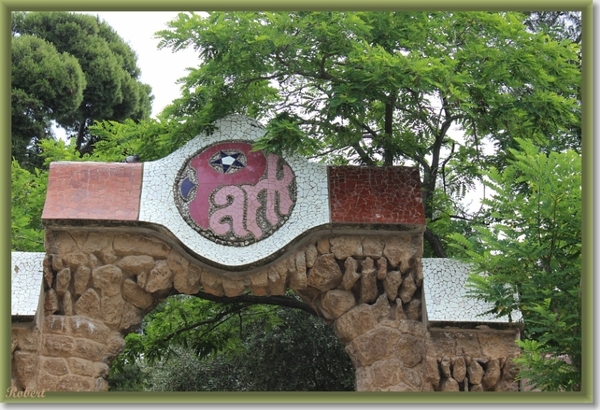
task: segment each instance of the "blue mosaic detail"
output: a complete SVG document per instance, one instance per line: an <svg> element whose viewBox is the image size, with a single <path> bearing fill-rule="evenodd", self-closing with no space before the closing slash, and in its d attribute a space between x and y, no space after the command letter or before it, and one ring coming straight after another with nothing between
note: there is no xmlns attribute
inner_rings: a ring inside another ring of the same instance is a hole
<svg viewBox="0 0 600 410"><path fill-rule="evenodd" d="M191 180L190 182L189 178L185 178L181 185L181 193L184 199L187 200L190 192L196 185Z"/></svg>

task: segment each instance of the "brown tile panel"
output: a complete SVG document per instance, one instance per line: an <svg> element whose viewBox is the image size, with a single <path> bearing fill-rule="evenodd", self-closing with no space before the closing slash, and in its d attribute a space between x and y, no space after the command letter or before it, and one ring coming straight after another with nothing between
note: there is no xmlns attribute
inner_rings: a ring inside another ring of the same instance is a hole
<svg viewBox="0 0 600 410"><path fill-rule="evenodd" d="M418 169L406 167L357 167L343 166L343 167L328 167L331 219L333 223L411 224L425 224L424 210L422 205L421 188Z"/></svg>
<svg viewBox="0 0 600 410"><path fill-rule="evenodd" d="M137 220L139 212L140 197L142 182L142 163L132 164L124 163L59 162L50 164L47 194L42 219L85 219L108 220Z"/></svg>

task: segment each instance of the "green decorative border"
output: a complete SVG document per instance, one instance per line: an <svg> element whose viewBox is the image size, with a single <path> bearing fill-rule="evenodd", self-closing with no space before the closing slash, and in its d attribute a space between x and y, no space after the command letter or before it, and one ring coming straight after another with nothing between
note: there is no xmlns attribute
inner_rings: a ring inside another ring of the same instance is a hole
<svg viewBox="0 0 600 410"><path fill-rule="evenodd" d="M248 2L241 0L171 0L167 2L156 0L91 0L81 1L59 0L0 0L0 47L5 58L0 58L0 136L0 149L6 160L0 163L0 174L2 194L0 207L6 224L0 232L0 259L3 273L1 278L4 295L0 299L0 334L5 336L0 341L0 385L4 392L10 384L10 317L10 214L10 186L7 182L10 177L10 18L11 11L26 10L115 11L239 10L276 10L365 10L483 10L579 10L583 12L583 115L583 214L585 222L583 226L583 336L582 391L577 393L442 393L370 393L366 392L328 393L275 392L267 393L238 392L218 393L207 392L189 393L132 393L126 392L88 393L47 393L44 398L6 399L0 390L3 401L14 403L226 403L237 404L270 403L493 403L593 403L593 397L593 230L593 118L592 114L593 94L593 0L489 0L485 2L473 0L422 0L418 1L402 0L370 0L366 6L356 0L295 0L283 2L278 0Z"/></svg>

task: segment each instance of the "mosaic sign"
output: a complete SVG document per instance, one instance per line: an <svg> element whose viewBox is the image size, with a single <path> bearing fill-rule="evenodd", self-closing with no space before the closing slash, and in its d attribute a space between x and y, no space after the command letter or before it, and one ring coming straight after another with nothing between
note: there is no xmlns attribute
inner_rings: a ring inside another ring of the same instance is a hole
<svg viewBox="0 0 600 410"><path fill-rule="evenodd" d="M297 192L296 179L293 171L283 158L271 153L266 155L260 151L252 151L252 145L247 142L221 142L203 149L191 156L180 170L175 180L174 188L175 202L185 221L195 230L206 238L219 244L234 246L246 246L264 239L280 228L290 216L296 202Z"/></svg>

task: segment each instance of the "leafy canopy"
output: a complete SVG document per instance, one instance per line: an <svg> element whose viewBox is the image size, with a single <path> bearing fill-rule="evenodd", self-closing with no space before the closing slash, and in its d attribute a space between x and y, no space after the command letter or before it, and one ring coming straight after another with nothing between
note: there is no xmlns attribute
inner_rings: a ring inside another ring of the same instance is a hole
<svg viewBox="0 0 600 410"><path fill-rule="evenodd" d="M485 184L494 191L492 197L483 201L496 221L488 227L475 227L476 234L470 237L455 234L452 238L461 246L466 260L472 263L474 272L485 272L484 276L472 274L469 283L472 296L494 305L490 312L500 317L513 315L517 310L522 313L524 325L523 340L518 342L523 351L522 356L515 361L521 366L521 377L542 390L579 390L581 381L581 226L582 222L581 191L581 156L573 151L543 153L528 140L518 140L521 150L510 150L512 158L502 173L494 168L487 172Z"/></svg>
<svg viewBox="0 0 600 410"><path fill-rule="evenodd" d="M206 16L183 12L164 30L159 32L160 46L176 50L190 46L199 52L202 64L182 79L182 95L163 113L183 123L188 131L173 141L172 149L217 119L231 113L239 113L266 120L268 133L255 147L265 150L295 152L339 164L355 163L369 165L416 165L421 169L425 213L430 222L435 218L436 195L441 194L454 212L460 211L459 201L466 190L473 188L482 168L493 164L501 169L506 165L509 149L516 147L515 137L526 138L548 150L580 147L580 88L579 45L568 40L558 41L542 32L532 32L524 26L525 15L517 13L465 12L296 12L213 12ZM436 256L446 256L442 240L429 228L425 237Z"/></svg>
<svg viewBox="0 0 600 410"><path fill-rule="evenodd" d="M13 49L13 116L13 157L20 160L31 151L38 152L37 143L42 139L52 137L52 121L66 129L68 136L76 139L76 148L81 153L91 153L96 140L89 132L88 128L94 121L107 120L143 119L149 117L152 99L150 87L139 80L140 71L137 66L135 53L109 25L90 15L62 12L13 12L12 27Z"/></svg>

